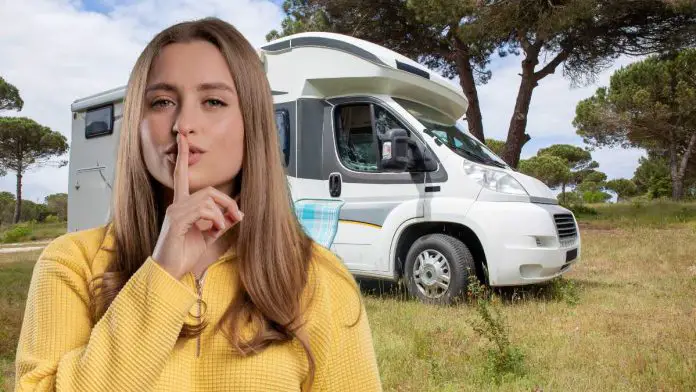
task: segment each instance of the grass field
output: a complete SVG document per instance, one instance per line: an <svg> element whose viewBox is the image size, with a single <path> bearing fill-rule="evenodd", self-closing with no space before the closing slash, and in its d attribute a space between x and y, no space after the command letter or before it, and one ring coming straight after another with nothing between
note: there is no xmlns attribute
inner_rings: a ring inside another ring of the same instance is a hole
<svg viewBox="0 0 696 392"><path fill-rule="evenodd" d="M581 215L583 248L582 261L563 278L544 285L498 291L489 300L473 301L450 307L427 306L405 299L402 293L392 288L364 291L385 391L683 391L696 390L696 230L696 204L655 203L648 205L625 205L595 206L598 215ZM0 388L3 376L6 390L12 390L14 352L31 271L38 252L0 256ZM504 358L502 367L493 342L472 327L480 323L486 311L501 315L499 322L490 324L504 327L498 341L507 339L510 356Z"/></svg>
<svg viewBox="0 0 696 392"><path fill-rule="evenodd" d="M0 243L9 243L43 241L52 239L66 232L67 227L66 222L42 223L23 222L16 225L5 225L0 228Z"/></svg>

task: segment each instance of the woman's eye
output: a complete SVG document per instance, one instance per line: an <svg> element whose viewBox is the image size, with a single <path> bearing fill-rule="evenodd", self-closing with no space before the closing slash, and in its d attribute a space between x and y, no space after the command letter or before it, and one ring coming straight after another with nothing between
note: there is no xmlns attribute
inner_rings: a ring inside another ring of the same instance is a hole
<svg viewBox="0 0 696 392"><path fill-rule="evenodd" d="M221 107L228 106L223 101L216 99L209 99L205 101L206 105L214 107Z"/></svg>
<svg viewBox="0 0 696 392"><path fill-rule="evenodd" d="M151 105L152 108L163 108L170 105L170 104L173 105L173 102L169 100L165 99L159 99L154 101L153 101Z"/></svg>

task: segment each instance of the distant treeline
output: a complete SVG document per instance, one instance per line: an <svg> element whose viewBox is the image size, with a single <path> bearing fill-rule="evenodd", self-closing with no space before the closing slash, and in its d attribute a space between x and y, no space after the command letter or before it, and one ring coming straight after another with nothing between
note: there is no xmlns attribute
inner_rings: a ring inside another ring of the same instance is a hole
<svg viewBox="0 0 696 392"><path fill-rule="evenodd" d="M23 199L21 205L20 222L36 221L37 222L46 222L67 221L67 201L68 195L65 193L55 193L44 198L44 203L37 203L29 200ZM0 226L12 225L16 203L16 199L15 195L9 192L4 191L0 193Z"/></svg>

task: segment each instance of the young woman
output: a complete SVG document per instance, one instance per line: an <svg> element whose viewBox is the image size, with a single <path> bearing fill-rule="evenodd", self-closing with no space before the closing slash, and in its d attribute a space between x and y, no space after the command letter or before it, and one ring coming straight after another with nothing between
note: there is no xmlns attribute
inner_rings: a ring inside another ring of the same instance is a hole
<svg viewBox="0 0 696 392"><path fill-rule="evenodd" d="M271 92L256 51L234 27L220 20L211 18L174 25L155 36L137 60L128 83L122 123L112 210L114 215L106 226L67 234L53 241L43 252L34 269L16 357L16 390L21 391L346 391L379 391L381 387L368 321L355 280L334 255L310 240L295 218L280 157Z"/></svg>

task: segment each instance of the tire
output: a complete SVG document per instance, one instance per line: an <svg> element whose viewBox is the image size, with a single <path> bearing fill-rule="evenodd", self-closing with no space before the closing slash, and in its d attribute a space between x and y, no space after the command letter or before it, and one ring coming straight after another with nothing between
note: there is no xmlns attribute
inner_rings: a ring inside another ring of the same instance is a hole
<svg viewBox="0 0 696 392"><path fill-rule="evenodd" d="M475 261L467 246L461 241L451 236L442 234L429 234L421 237L413 243L407 255L404 274L407 280L407 288L410 295L425 303L439 305L447 305L451 304L464 293L468 285L470 276L476 276ZM449 277L448 283L444 288L445 277ZM419 268L421 272L417 274L413 267Z"/></svg>

